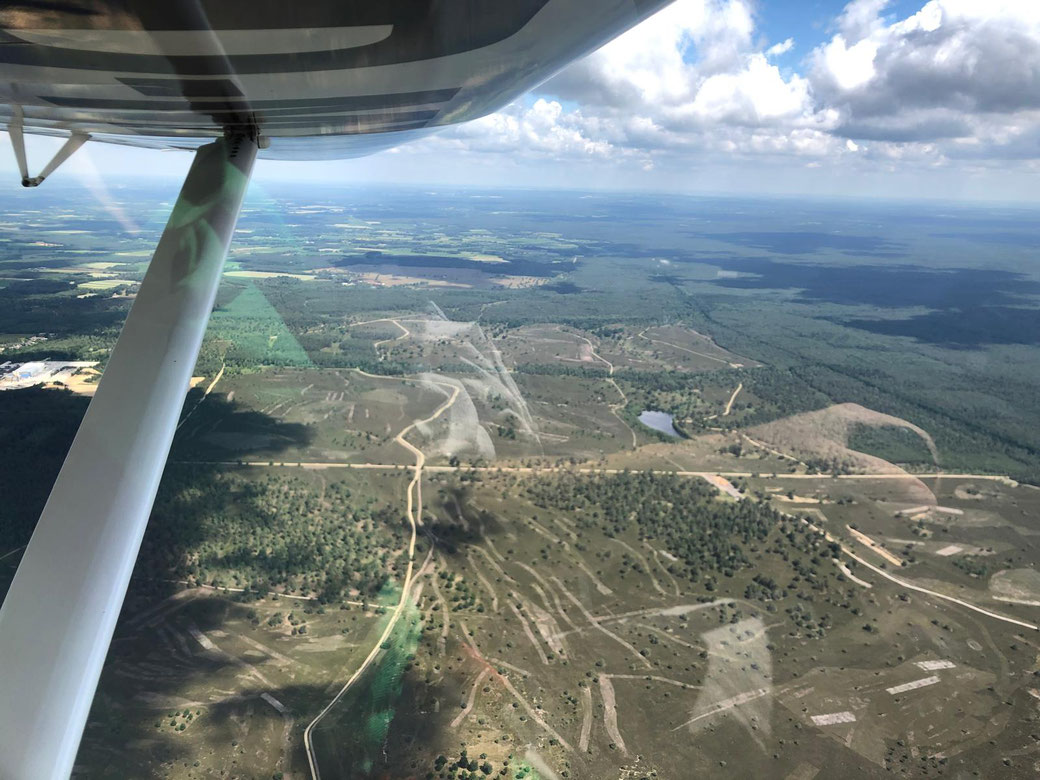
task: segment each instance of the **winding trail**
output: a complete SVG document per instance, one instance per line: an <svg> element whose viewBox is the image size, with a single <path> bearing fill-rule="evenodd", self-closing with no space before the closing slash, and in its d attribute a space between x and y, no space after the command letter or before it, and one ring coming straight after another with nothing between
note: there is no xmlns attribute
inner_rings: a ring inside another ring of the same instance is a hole
<svg viewBox="0 0 1040 780"><path fill-rule="evenodd" d="M386 317L371 320L349 323L347 327L356 327L371 324L389 322L398 327L403 333L399 336L394 338L381 340L373 343L373 348L381 361L386 357L379 353L379 347L384 344L397 342L411 335L410 331L406 327L401 324L397 318L392 318Z"/></svg>
<svg viewBox="0 0 1040 780"><path fill-rule="evenodd" d="M700 352L669 342L649 337L645 335L646 329L638 334L638 336L651 342L661 344L702 357L722 363L732 368L738 368L741 364L736 364L726 359Z"/></svg>
<svg viewBox="0 0 1040 780"><path fill-rule="evenodd" d="M730 415L733 404L743 388L742 381L733 392L728 401L722 414L723 417Z"/></svg>
<svg viewBox="0 0 1040 780"><path fill-rule="evenodd" d="M402 334L396 338L390 339L386 339L373 343L374 350L379 354L379 347L384 344L391 344L404 339L411 335L410 331L397 320L395 319L389 319L389 321L402 330ZM384 359L386 356L380 354L380 360Z"/></svg>
<svg viewBox="0 0 1040 780"><path fill-rule="evenodd" d="M596 359L605 364L608 368L609 375L606 381L614 387L621 397L621 403L607 404L612 413L625 427L631 435L632 439L632 448L636 449L638 445L636 433L618 412L618 409L622 409L626 407L628 403L627 396L617 383L614 377L615 368L613 364L597 353L595 347L587 337L579 336L589 347L591 356Z"/></svg>
<svg viewBox="0 0 1040 780"><path fill-rule="evenodd" d="M406 436L416 427L433 421L454 404L460 392L459 387L445 383L433 383L451 389L450 396L429 416L421 420L415 420L399 432L393 440L415 455L414 475L406 490L406 513L410 527L410 539L408 549L408 563L399 601L382 634L365 659L336 695L304 730L304 743L313 780L321 780L311 737L313 730L343 696L374 660L387 640L400 617L410 596L414 569L414 556L418 525L422 525L422 508L421 481L425 458L424 453L406 440ZM388 377L375 375L356 369L359 373L372 378L399 381L400 377Z"/></svg>

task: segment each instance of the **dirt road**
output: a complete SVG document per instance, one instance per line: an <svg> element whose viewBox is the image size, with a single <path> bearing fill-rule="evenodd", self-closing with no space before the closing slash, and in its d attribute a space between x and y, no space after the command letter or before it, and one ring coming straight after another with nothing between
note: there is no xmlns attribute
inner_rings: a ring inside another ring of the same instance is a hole
<svg viewBox="0 0 1040 780"><path fill-rule="evenodd" d="M399 601L382 634L365 659L336 695L304 730L304 741L310 769L313 780L321 780L313 748L311 737L314 728L343 696L374 660L387 640L401 615L410 596L414 567L414 553L418 527L422 521L421 479L425 460L424 453L406 440L406 436L417 426L431 422L436 419L455 402L459 394L459 387L444 383L435 383L451 389L450 396L429 416L421 420L415 420L396 435L395 441L415 455L414 475L407 488L406 499L406 513L410 526L410 539L408 549L408 563ZM358 370L358 372L372 378L400 381L400 377L385 377L371 374Z"/></svg>
<svg viewBox="0 0 1040 780"><path fill-rule="evenodd" d="M616 418L624 425L631 435L632 439L632 447L634 450L638 446L636 433L618 412L619 409L623 409L628 403L627 396L617 383L613 377L615 369L614 365L597 353L591 341L585 337L579 337L588 344L591 356L603 363L608 367L609 376L607 380L619 394L621 398L620 403L608 404L608 406Z"/></svg>
<svg viewBox="0 0 1040 780"><path fill-rule="evenodd" d="M723 417L730 415L733 404L743 388L743 384L739 383L737 387L733 392L728 401L722 414Z"/></svg>
<svg viewBox="0 0 1040 780"><path fill-rule="evenodd" d="M1013 486L1019 484L1006 475L932 472L924 473L884 473L838 474L825 473L811 474L765 474L761 472L739 471L703 471L660 469L640 469L646 473L703 478L711 477L740 478L765 478L779 480L849 480L952 479L997 481ZM629 473L634 469L601 468L543 467L444 465L424 466L429 472L460 472L538 474L564 473L581 474L616 474ZM346 468L384 470L402 470L410 467L400 464L332 462L268 461L217 461L213 462L191 461L182 461L178 463L206 463L214 465L260 467L286 467L312 469Z"/></svg>

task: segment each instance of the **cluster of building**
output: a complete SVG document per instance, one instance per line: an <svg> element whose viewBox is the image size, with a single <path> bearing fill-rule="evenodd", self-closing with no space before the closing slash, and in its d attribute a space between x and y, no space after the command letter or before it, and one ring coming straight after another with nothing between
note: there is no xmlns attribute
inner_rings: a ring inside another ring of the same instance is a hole
<svg viewBox="0 0 1040 780"><path fill-rule="evenodd" d="M42 360L20 363L9 361L0 364L0 390L20 389L40 385L52 384L56 382L66 382L81 369L97 365L97 361L60 361Z"/></svg>
<svg viewBox="0 0 1040 780"><path fill-rule="evenodd" d="M15 342L11 342L6 344L0 344L0 353L9 350L15 350L20 349L46 341L47 337L43 335L32 335Z"/></svg>

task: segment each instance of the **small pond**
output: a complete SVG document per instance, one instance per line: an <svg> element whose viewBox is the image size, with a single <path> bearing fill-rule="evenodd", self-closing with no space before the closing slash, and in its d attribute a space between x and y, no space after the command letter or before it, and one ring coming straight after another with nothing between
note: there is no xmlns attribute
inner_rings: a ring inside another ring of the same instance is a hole
<svg viewBox="0 0 1040 780"><path fill-rule="evenodd" d="M682 435L674 428L672 415L661 411L644 410L638 417L639 421L645 425L666 435L679 438Z"/></svg>

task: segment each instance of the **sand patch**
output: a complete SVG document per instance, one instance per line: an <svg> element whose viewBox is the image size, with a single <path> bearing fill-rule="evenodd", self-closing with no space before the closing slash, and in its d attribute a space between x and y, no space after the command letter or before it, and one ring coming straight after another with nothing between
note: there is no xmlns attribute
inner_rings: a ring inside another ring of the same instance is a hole
<svg viewBox="0 0 1040 780"><path fill-rule="evenodd" d="M132 280L122 279L94 279L91 281L82 283L78 285L80 288L90 290L106 290L125 285L132 285L138 283Z"/></svg>
<svg viewBox="0 0 1040 780"><path fill-rule="evenodd" d="M311 274L301 274L282 272L248 271L238 270L224 271L224 276L230 277L241 278L267 279L280 277L297 279L303 281L312 281L317 278Z"/></svg>
<svg viewBox="0 0 1040 780"><path fill-rule="evenodd" d="M355 275L358 281L378 286L392 287L412 285L436 287L457 288L472 288L470 284L396 274L380 272L363 272Z"/></svg>
<svg viewBox="0 0 1040 780"><path fill-rule="evenodd" d="M547 283L550 279L546 277L539 277L515 275L497 277L491 280L494 284L511 289L519 289L540 286Z"/></svg>
<svg viewBox="0 0 1040 780"><path fill-rule="evenodd" d="M1003 570L993 575L989 583L989 589L994 598L1019 601L1040 601L1040 572L1031 568L1020 568L1022 569Z"/></svg>
<svg viewBox="0 0 1040 780"><path fill-rule="evenodd" d="M847 446L849 437L856 426L895 427L911 430L921 438L938 464L938 453L931 436L921 428L900 418L875 411L854 403L843 403L812 412L802 413L751 428L747 434L801 461L815 465L824 471L870 474L909 474L905 470L881 458L854 450ZM921 480L907 479L904 486L908 493L908 500L934 506L937 502L930 489Z"/></svg>

